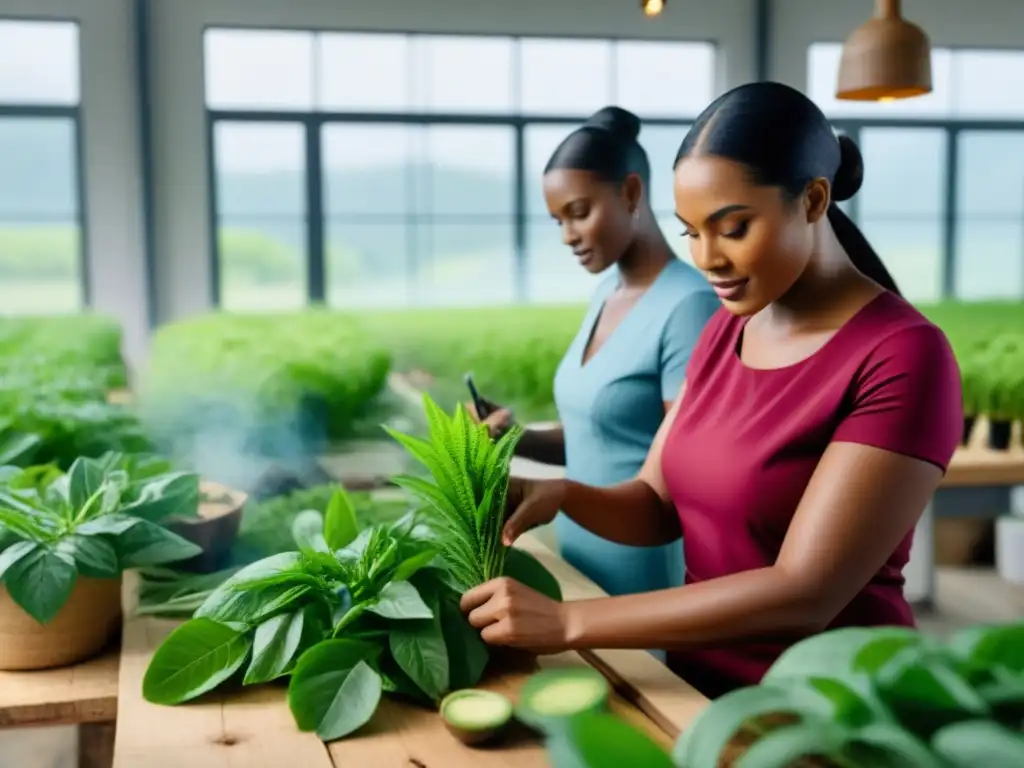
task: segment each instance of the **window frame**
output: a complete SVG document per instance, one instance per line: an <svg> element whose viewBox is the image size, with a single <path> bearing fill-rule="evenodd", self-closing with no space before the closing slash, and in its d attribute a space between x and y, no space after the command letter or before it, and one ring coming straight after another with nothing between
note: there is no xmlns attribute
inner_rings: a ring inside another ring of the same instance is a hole
<svg viewBox="0 0 1024 768"><path fill-rule="evenodd" d="M209 195L211 302L219 307L222 292L219 237L220 217L217 208L217 166L214 137L219 122L263 123L295 122L304 126L306 139L307 273L307 302L320 304L327 300L326 247L328 218L324 203L323 128L333 124L391 124L421 126L501 126L513 129L513 189L510 215L513 234L512 274L514 302L529 303L528 286L529 245L525 155L525 130L528 125L581 124L589 114L562 114L442 112L385 110L379 111L312 110L270 109L212 109L206 102L204 87L204 105L206 125L207 171ZM612 44L609 84L615 104L615 52L617 42L640 43L647 42L710 45L714 56L718 55L717 44L708 40L649 39L579 35L519 35L443 33L447 37L511 39L513 44L512 77L518 80L519 42L523 40L562 40L607 42ZM413 37L435 37L442 33L410 32L398 30L288 29L292 31L311 32L314 36L314 51L319 51L316 35L338 33L392 34ZM697 117L696 113L674 117L641 117L644 126L689 127ZM413 242L407 255L409 299L414 299L413 280L417 253ZM258 31L253 27L209 26L203 31L234 29L242 31ZM713 91L716 70L710 72Z"/></svg>
<svg viewBox="0 0 1024 768"><path fill-rule="evenodd" d="M74 188L76 215L70 220L78 226L77 251L78 290L82 309L87 309L92 306L93 290L89 254L89 231L87 211L88 202L85 172L82 102L83 80L81 46L81 24L78 19L37 16L20 16L0 15L0 25L7 23L48 23L73 25L77 41L78 54L76 64L78 99L75 104L46 104L10 102L0 99L0 120L11 119L66 120L70 122L74 157L72 168L75 178ZM0 210L0 224L6 220L6 214Z"/></svg>

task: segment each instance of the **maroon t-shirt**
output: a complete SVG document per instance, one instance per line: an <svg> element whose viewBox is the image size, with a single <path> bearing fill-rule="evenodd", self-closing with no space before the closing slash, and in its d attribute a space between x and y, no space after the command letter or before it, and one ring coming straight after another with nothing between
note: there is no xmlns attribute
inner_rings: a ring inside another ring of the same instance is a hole
<svg viewBox="0 0 1024 768"><path fill-rule="evenodd" d="M829 442L837 441L864 444L922 459L946 469L962 435L961 376L945 335L902 298L886 291L864 307L810 358L779 369L764 370L747 367L738 357L745 318L734 317L723 309L710 319L688 363L685 396L663 446L662 471L682 525L688 584L773 565L802 496ZM670 655L670 667L706 695L716 696L735 687L756 684L788 643L771 639ZM913 534L911 530L882 567L830 626L913 625L913 615L903 595L903 568L908 560Z"/></svg>

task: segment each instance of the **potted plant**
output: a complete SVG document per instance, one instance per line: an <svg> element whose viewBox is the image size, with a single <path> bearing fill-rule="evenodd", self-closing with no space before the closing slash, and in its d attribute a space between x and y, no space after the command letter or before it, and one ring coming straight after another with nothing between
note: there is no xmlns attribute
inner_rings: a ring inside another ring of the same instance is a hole
<svg viewBox="0 0 1024 768"><path fill-rule="evenodd" d="M165 528L160 522L174 515L196 514L198 478L188 473L149 474L139 470L135 476L120 456L110 454L100 459L78 458L65 475L54 465L0 468L0 669L35 669L76 663L99 652L119 627L121 611L121 574L125 569L169 563L195 556L200 548Z"/></svg>
<svg viewBox="0 0 1024 768"><path fill-rule="evenodd" d="M605 713L589 713L548 730L548 747L552 768L701 768L984 768L1024 765L1024 623L969 627L943 643L906 628L851 628L826 632L799 642L779 658L759 685L735 690L711 702L678 740L671 758L643 735Z"/></svg>
<svg viewBox="0 0 1024 768"><path fill-rule="evenodd" d="M1019 397L1017 393L1021 355L1017 337L1008 333L996 337L990 342L983 356L979 357L980 375L984 377L983 394L983 407L989 419L987 444L992 449L998 451L1006 451L1010 443L1012 423L1017 416Z"/></svg>

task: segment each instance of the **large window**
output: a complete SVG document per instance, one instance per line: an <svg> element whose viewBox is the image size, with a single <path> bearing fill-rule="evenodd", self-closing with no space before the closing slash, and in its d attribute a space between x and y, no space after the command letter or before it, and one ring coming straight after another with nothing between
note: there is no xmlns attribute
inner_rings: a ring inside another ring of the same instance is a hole
<svg viewBox="0 0 1024 768"><path fill-rule="evenodd" d="M682 256L687 253L672 218L671 161L690 121L712 99L715 48L707 43L212 29L206 33L206 90L211 129L217 230L216 279L221 304L229 308L280 309L320 300L337 307L492 304L519 301L578 302L591 292L594 279L577 266L546 209L541 192L542 169L555 145L594 110L616 103L645 118L641 141L651 155L653 204Z"/></svg>
<svg viewBox="0 0 1024 768"><path fill-rule="evenodd" d="M79 310L85 301L78 142L79 132L79 91L78 28L74 23L0 20L0 312L7 314L61 313Z"/></svg>
<svg viewBox="0 0 1024 768"><path fill-rule="evenodd" d="M865 184L848 209L877 249L908 298L930 302L947 295L965 299L1008 299L1024 297L1024 103L1007 96L1024 88L1024 51L932 49L933 92L925 97L887 102L843 102L833 97L842 45L831 43L812 44L808 53L808 92L838 127L856 137L865 156Z"/></svg>

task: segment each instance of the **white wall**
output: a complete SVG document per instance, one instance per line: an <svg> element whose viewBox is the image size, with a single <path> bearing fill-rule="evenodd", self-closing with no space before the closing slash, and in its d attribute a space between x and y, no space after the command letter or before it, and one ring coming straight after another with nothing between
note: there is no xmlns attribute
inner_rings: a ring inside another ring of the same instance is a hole
<svg viewBox="0 0 1024 768"><path fill-rule="evenodd" d="M672 3L660 19L647 20L632 0L524 0L482 3L477 0L411 0L369 3L350 3L328 0L156 0L152 20L155 172L158 180L155 203L158 309L161 319L179 318L208 308L210 292L210 232L206 142L203 106L202 32L205 26L226 25L313 29L417 31L639 37L715 40L719 45L722 63L719 78L721 86L746 81L754 75L752 0L719 0L714 3Z"/></svg>
<svg viewBox="0 0 1024 768"><path fill-rule="evenodd" d="M135 74L135 46L132 22L132 0L0 0L0 17L56 18L80 22L81 84L83 132L83 163L86 183L87 253L93 305L97 310L115 315L125 327L125 354L130 364L137 362L145 347L147 331L147 299L141 177L139 158Z"/></svg>

